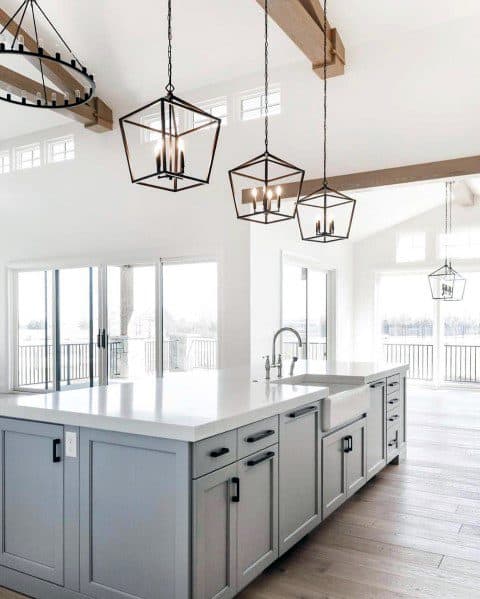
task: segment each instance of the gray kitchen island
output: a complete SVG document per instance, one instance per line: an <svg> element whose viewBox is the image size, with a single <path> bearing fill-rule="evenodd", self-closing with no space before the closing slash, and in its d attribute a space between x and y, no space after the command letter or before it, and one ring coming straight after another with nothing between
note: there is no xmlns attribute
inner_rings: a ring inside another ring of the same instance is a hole
<svg viewBox="0 0 480 599"><path fill-rule="evenodd" d="M267 567L314 528L391 461L400 461L406 451L406 365L298 363L296 376L266 381L255 377L249 369L170 374L162 379L37 395L8 394L0 399L1 533L0 584L39 599L221 599L233 597Z"/></svg>

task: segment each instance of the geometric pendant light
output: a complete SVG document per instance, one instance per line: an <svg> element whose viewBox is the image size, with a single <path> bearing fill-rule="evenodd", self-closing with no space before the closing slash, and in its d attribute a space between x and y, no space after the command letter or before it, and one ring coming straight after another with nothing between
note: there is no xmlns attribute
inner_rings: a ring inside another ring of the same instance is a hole
<svg viewBox="0 0 480 599"><path fill-rule="evenodd" d="M297 201L300 195L305 173L303 169L299 168L287 161L272 154L269 150L269 102L268 29L269 18L268 13L268 0L264 0L264 96L263 100L265 137L265 149L263 153L256 156L229 171L229 177L233 198L238 219L265 224L270 224L295 218ZM288 198L284 194L284 188L288 184Z"/></svg>
<svg viewBox="0 0 480 599"><path fill-rule="evenodd" d="M172 13L171 0L168 0L168 82L165 88L167 93L160 98L149 103L119 119L123 142L132 183L174 192L197 187L209 183L221 125L221 119L216 117L175 95L172 80Z"/></svg>
<svg viewBox="0 0 480 599"><path fill-rule="evenodd" d="M327 40L328 32L327 9L327 0L324 0L323 57L323 180L319 189L299 199L297 207L297 216L302 240L323 243L327 243L346 239L349 237L356 204L356 200L330 187L327 180Z"/></svg>
<svg viewBox="0 0 480 599"><path fill-rule="evenodd" d="M0 100L18 105L46 109L57 109L73 107L87 102L93 97L95 90L94 77L78 59L36 0L24 0L13 15L0 30L0 64L3 74L0 84ZM18 14L19 22L14 21Z"/></svg>
<svg viewBox="0 0 480 599"><path fill-rule="evenodd" d="M444 238L445 248L445 261L443 265L431 273L428 277L432 298L436 300L449 301L460 301L463 299L466 283L466 279L453 268L449 256L449 237L452 231L452 210L453 182L446 182L445 187L445 234Z"/></svg>

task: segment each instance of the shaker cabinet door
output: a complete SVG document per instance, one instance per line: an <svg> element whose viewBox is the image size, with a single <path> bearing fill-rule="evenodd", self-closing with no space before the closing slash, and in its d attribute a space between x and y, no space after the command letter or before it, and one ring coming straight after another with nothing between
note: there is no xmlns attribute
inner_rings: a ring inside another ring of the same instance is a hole
<svg viewBox="0 0 480 599"><path fill-rule="evenodd" d="M366 452L366 418L363 419L349 426L347 434L349 438L350 449L346 456L346 461L347 495L350 497L365 484L367 479L366 472L367 467Z"/></svg>
<svg viewBox="0 0 480 599"><path fill-rule="evenodd" d="M370 384L370 408L368 412L367 433L367 473L369 479L379 472L386 464L386 395L385 380Z"/></svg>
<svg viewBox="0 0 480 599"><path fill-rule="evenodd" d="M238 474L240 481L240 500L237 505L238 514L237 527L237 591L243 588L255 578L278 557L278 445L273 445L238 462Z"/></svg>
<svg viewBox="0 0 480 599"><path fill-rule="evenodd" d="M279 479L279 550L280 556L320 523L322 511L321 500L321 444L319 438L319 409L318 402L292 410L280 416L280 433L279 438L280 456Z"/></svg>
<svg viewBox="0 0 480 599"><path fill-rule="evenodd" d="M347 499L346 478L346 453L348 450L345 428L323 438L322 442L323 478L322 484L323 492L323 517L325 518L335 511Z"/></svg>
<svg viewBox="0 0 480 599"><path fill-rule="evenodd" d="M0 564L30 575L59 585L63 585L64 527L64 513L63 426L1 418L0 423L1 442L0 447L0 454L2 490L0 497L1 506L0 510L1 542Z"/></svg>
<svg viewBox="0 0 480 599"><path fill-rule="evenodd" d="M236 463L193 481L193 523L192 532L193 554L193 599L229 599L236 594L237 507L239 503L237 500L243 501L242 489L239 483Z"/></svg>

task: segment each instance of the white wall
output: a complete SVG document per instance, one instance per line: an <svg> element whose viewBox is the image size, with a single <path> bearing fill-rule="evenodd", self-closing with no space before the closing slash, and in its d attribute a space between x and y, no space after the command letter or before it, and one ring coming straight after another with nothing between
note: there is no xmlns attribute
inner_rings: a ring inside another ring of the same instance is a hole
<svg viewBox="0 0 480 599"><path fill-rule="evenodd" d="M438 207L364 240L354 244L354 354L356 359L373 359L375 355L375 338L378 333L375 329L375 278L378 273L420 271L427 275L442 264L444 259L438 255L438 234L443 231L444 207ZM426 256L424 261L396 264L396 242L398 234L422 231L426 234ZM454 204L453 209L454 231L480 229L480 205L467 207ZM479 259L470 260L454 259L453 264L456 269L463 274L469 270L480 270ZM408 186L405 186L405 193L408 193Z"/></svg>

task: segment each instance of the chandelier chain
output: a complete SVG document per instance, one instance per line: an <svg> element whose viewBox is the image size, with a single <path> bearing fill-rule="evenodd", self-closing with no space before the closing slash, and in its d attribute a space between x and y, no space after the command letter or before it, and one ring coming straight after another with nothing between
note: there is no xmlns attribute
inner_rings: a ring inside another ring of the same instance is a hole
<svg viewBox="0 0 480 599"><path fill-rule="evenodd" d="M324 112L323 133L324 150L323 155L323 175L324 185L327 186L327 113L327 0L324 0L324 16L323 39L323 75L324 99L323 108Z"/></svg>
<svg viewBox="0 0 480 599"><path fill-rule="evenodd" d="M264 14L265 18L264 25L265 29L264 33L265 39L265 69L264 76L265 94L264 99L265 121L265 153L268 153L269 131L269 60L269 50L268 27L268 0L265 0L265 7Z"/></svg>
<svg viewBox="0 0 480 599"><path fill-rule="evenodd" d="M175 90L174 86L172 83L172 0L168 0L168 83L166 87L166 91L170 94Z"/></svg>

